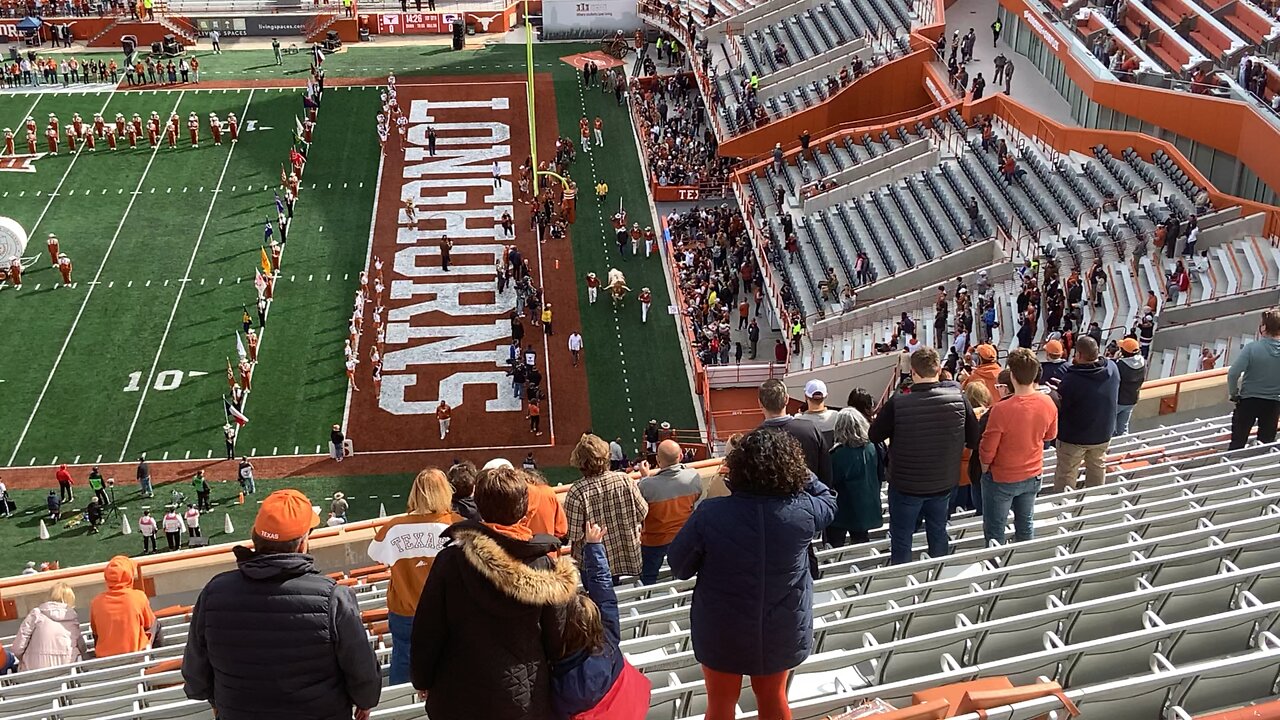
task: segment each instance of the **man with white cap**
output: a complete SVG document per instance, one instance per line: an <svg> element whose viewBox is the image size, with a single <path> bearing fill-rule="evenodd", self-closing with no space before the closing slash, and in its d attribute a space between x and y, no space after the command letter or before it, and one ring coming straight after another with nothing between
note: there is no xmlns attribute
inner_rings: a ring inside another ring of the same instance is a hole
<svg viewBox="0 0 1280 720"><path fill-rule="evenodd" d="M806 408L795 415L796 418L810 421L815 425L829 446L834 443L834 428L837 411L825 407L825 398L827 394L827 388L824 382L820 380L814 379L807 382L804 388Z"/></svg>
<svg viewBox="0 0 1280 720"><path fill-rule="evenodd" d="M765 417L760 427L776 429L792 435L800 445L808 468L823 484L830 482L832 471L830 454L831 444L812 422L798 420L786 413L788 398L786 387L781 380L775 378L764 381L758 389L758 401Z"/></svg>

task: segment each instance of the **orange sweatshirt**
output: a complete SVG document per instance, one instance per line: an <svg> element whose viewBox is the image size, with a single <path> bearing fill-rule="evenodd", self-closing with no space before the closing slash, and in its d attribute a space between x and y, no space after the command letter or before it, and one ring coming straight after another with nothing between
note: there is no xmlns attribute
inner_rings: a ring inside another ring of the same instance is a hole
<svg viewBox="0 0 1280 720"><path fill-rule="evenodd" d="M90 622L95 641L95 656L105 657L135 652L146 648L152 640L148 634L156 620L147 597L142 591L132 588L137 569L134 561L124 556L116 556L110 560L104 572L104 579L108 589L91 600Z"/></svg>
<svg viewBox="0 0 1280 720"><path fill-rule="evenodd" d="M996 403L988 412L987 427L980 442L979 455L981 462L988 466L995 482L1016 482L1039 476L1043 470L1044 442L1054 439L1058 433L1057 409L1051 398L1041 393L1010 396Z"/></svg>
<svg viewBox="0 0 1280 720"><path fill-rule="evenodd" d="M976 366L963 383L963 387L975 382L981 382L986 385L991 397L993 403L999 402L1001 397L996 387L999 374L1001 370L1001 364L994 362L989 363L984 363Z"/></svg>
<svg viewBox="0 0 1280 720"><path fill-rule="evenodd" d="M378 529L368 549L369 558L390 566L391 574L387 597L388 612L404 616L414 617L421 593L436 556L446 543L440 536L446 528L464 518L452 513L440 513L429 515L406 515L394 518Z"/></svg>
<svg viewBox="0 0 1280 720"><path fill-rule="evenodd" d="M559 538L567 537L568 529L567 515L554 489L545 485L536 485L530 484L528 491L528 500L527 525L534 534L547 534Z"/></svg>

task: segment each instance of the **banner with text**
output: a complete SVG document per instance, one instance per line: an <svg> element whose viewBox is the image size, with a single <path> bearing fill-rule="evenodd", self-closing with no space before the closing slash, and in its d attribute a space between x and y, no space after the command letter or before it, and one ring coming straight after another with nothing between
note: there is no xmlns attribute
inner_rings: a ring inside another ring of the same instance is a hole
<svg viewBox="0 0 1280 720"><path fill-rule="evenodd" d="M636 0L543 0L543 37L548 39L585 38L599 39L621 30L629 42L641 24Z"/></svg>

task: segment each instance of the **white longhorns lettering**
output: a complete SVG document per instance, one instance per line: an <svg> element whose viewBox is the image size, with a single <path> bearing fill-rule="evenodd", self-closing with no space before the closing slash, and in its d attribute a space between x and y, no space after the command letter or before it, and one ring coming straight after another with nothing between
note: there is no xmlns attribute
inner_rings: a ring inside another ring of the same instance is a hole
<svg viewBox="0 0 1280 720"><path fill-rule="evenodd" d="M496 121L452 122L449 117L454 110L497 112L511 110L507 96L461 101L413 100L409 105L406 159L400 191L395 259L390 263L389 306L379 408L395 415L432 415L442 399L455 407L462 404L465 387L486 396L485 411L523 412L522 399L514 397L509 375L492 367L505 365L510 327L507 316L514 306L514 298L497 296L494 272L505 251L498 219L504 212L515 214L511 182L493 188L494 161L505 178L511 176L511 125ZM441 237L452 240L449 272L442 269ZM427 126L435 129L436 154L428 152ZM416 211L413 223L403 205L410 200Z"/></svg>

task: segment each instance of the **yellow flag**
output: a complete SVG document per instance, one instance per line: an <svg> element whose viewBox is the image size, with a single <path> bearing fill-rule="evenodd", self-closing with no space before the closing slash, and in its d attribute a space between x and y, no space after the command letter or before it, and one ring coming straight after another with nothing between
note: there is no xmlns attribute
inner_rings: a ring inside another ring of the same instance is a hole
<svg viewBox="0 0 1280 720"><path fill-rule="evenodd" d="M272 268L270 259L265 249L260 246L261 258L261 266L264 273L268 275L272 274Z"/></svg>

